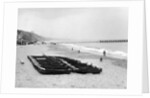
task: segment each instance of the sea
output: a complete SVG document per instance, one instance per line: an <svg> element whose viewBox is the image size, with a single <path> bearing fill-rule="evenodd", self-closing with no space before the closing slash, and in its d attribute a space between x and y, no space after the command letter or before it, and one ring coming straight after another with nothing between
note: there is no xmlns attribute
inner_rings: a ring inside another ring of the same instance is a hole
<svg viewBox="0 0 150 98"><path fill-rule="evenodd" d="M96 42L98 43L76 43L76 45L79 45L91 48L100 49L105 49L109 51L118 51L122 52L127 53L128 49L128 43L127 42L123 42L117 43L118 42L110 43L100 43Z"/></svg>
<svg viewBox="0 0 150 98"><path fill-rule="evenodd" d="M126 42L115 42L111 43L113 42L107 43L109 42L105 43L94 42L92 43L84 43L80 42L78 43L63 43L63 45L69 48L74 48L74 49L82 51L87 52L94 54L98 54L102 55L104 50L105 52L106 50L107 55L111 57L127 59L128 47L128 43Z"/></svg>

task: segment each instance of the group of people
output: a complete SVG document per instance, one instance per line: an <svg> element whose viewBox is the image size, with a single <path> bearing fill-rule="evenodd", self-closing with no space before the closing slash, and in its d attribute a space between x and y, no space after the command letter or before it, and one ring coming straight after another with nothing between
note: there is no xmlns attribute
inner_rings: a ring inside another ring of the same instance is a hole
<svg viewBox="0 0 150 98"><path fill-rule="evenodd" d="M103 60L103 58L104 57L106 56L106 51L105 50L103 51L103 57L102 56L100 58L100 62L104 61ZM75 49L72 48L71 50L73 51ZM78 50L78 53L80 53L80 50Z"/></svg>
<svg viewBox="0 0 150 98"><path fill-rule="evenodd" d="M104 49L103 54L104 58L106 55L106 51ZM104 61L103 60L103 57L100 57L100 62Z"/></svg>

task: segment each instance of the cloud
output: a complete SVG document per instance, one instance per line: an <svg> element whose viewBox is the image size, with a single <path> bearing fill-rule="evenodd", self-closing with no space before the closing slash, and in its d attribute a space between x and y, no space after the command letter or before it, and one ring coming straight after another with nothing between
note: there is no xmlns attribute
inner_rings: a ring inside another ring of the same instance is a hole
<svg viewBox="0 0 150 98"><path fill-rule="evenodd" d="M50 9L19 9L18 17L18 28L21 29L26 30L30 30L35 32L42 36L58 38L64 39L83 40L91 40L110 39L126 39L128 34L128 8L64 8L60 9L60 8L53 9L49 8Z"/></svg>

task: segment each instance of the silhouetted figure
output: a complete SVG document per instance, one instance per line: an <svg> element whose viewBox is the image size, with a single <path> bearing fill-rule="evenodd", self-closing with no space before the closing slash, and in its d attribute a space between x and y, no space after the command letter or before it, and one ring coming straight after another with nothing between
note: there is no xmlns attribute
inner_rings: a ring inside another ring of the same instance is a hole
<svg viewBox="0 0 150 98"><path fill-rule="evenodd" d="M78 50L78 53L80 53L80 50Z"/></svg>
<svg viewBox="0 0 150 98"><path fill-rule="evenodd" d="M106 51L104 50L103 52L103 56L106 56Z"/></svg>
<svg viewBox="0 0 150 98"><path fill-rule="evenodd" d="M104 61L103 60L102 56L101 58L100 56L100 62Z"/></svg>

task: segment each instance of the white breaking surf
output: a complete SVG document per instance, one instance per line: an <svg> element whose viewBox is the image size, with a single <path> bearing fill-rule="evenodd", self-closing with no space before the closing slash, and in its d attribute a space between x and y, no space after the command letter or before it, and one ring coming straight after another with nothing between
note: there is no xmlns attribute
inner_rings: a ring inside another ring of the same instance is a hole
<svg viewBox="0 0 150 98"><path fill-rule="evenodd" d="M103 55L103 52L106 51L106 55L110 57L112 57L120 59L127 59L127 53L125 53L121 51L109 51L111 50L107 51L109 50L103 48L103 49L92 48L90 47L91 48L87 47L73 44L69 44L63 43L64 44L60 44L66 47L67 48L82 52L85 52L97 55L101 55L99 56Z"/></svg>

